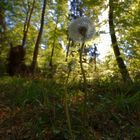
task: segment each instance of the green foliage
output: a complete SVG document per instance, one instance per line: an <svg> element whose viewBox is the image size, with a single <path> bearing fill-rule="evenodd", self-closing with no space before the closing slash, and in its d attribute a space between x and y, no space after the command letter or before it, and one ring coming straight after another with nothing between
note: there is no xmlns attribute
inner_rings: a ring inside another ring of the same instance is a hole
<svg viewBox="0 0 140 140"><path fill-rule="evenodd" d="M133 2L131 1L123 2L125 1L116 2L114 8L114 12L115 16L114 20L116 25L115 27L117 32L119 35L118 39L120 43L119 45L122 46L122 53L124 53L124 58L129 67L130 64L131 66L132 72L134 68L135 70L136 64L139 65L139 62L136 62L139 57L139 41L138 37L140 32L139 23L140 22L139 19L139 8L140 2L139 4L138 0L137 0ZM132 76L133 78L133 74L134 74L133 72Z"/></svg>

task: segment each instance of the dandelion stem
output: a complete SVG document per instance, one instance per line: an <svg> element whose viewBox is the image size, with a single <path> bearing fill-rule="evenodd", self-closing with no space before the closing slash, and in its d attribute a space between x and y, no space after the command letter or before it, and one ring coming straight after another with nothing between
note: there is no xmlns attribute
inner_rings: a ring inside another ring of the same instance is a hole
<svg viewBox="0 0 140 140"><path fill-rule="evenodd" d="M82 55L85 43L83 41L80 51L80 63L81 71L83 78L84 94L85 92L84 99L84 119L86 124L86 119L87 113L86 115L87 111L87 106L86 108L87 104L86 106L87 100L87 81L85 73L83 66L82 59Z"/></svg>

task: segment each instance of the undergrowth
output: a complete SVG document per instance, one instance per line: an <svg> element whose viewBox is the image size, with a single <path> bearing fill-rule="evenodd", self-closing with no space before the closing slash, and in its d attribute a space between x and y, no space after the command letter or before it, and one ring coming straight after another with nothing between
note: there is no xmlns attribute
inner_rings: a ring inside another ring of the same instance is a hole
<svg viewBox="0 0 140 140"><path fill-rule="evenodd" d="M71 139L69 131L67 124L67 120L65 110L65 86L63 83L50 79L35 79L15 77L2 77L0 80L0 140L10 140L8 139L16 140L20 140L24 139L31 140L67 140ZM70 115L72 131L75 140L140 140L140 81L135 82L130 86L125 86L116 82L104 81L99 80L88 83L87 88L88 97L87 102L87 108L86 117L87 118L83 117L84 99L84 92L83 87L80 83L76 82L72 82L68 83L67 87L68 101L68 106Z"/></svg>

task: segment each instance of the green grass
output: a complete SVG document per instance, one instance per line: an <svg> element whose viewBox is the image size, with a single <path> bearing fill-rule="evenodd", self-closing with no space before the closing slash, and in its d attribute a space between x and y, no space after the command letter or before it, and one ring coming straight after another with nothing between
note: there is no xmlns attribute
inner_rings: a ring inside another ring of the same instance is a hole
<svg viewBox="0 0 140 140"><path fill-rule="evenodd" d="M16 139L26 139L49 140L66 140L70 139L69 130L67 124L64 106L65 100L65 86L61 83L48 79L37 79L14 77L1 77L0 82L0 115L1 113L0 122L0 131L3 136L0 139L8 140L9 138ZM68 105L70 113L71 122L72 130L75 140L90 140L94 139L109 140L120 140L125 138L129 140L140 139L140 87L140 83L137 82L130 86L125 86L125 87L121 84L115 82L99 81L101 80L88 84L87 115L86 120L84 120L83 113L84 103L83 101L84 97L84 93L82 87L78 82L72 83L68 83L68 99ZM83 123L86 122L86 125Z"/></svg>

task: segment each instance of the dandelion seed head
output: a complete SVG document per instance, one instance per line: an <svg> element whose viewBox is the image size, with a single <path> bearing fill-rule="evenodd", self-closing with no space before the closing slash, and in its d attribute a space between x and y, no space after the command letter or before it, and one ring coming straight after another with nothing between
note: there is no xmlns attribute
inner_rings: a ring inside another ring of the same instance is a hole
<svg viewBox="0 0 140 140"><path fill-rule="evenodd" d="M94 36L95 32L95 27L92 21L87 17L81 17L75 20L70 24L68 29L69 33L69 35L70 39L71 39L76 42L82 42L86 41L90 39Z"/></svg>

